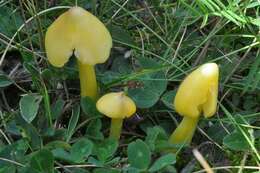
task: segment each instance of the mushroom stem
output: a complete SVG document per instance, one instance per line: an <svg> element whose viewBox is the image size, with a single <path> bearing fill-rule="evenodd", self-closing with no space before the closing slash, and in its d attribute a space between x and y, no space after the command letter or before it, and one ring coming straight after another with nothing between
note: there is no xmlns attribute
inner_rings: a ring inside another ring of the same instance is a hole
<svg viewBox="0 0 260 173"><path fill-rule="evenodd" d="M118 139L116 140L120 139L121 129L122 129L123 119L117 118L112 118L111 121L110 133L109 137L111 138Z"/></svg>
<svg viewBox="0 0 260 173"><path fill-rule="evenodd" d="M86 64L84 64L79 61L78 60L79 74L81 90L81 96L84 97L88 96L89 97L95 100L96 99L98 95L98 91L96 77L94 66Z"/></svg>
<svg viewBox="0 0 260 173"><path fill-rule="evenodd" d="M180 124L179 125L171 135L169 139L169 142L172 144L189 144L191 141L197 125L199 118L196 118L184 117Z"/></svg>

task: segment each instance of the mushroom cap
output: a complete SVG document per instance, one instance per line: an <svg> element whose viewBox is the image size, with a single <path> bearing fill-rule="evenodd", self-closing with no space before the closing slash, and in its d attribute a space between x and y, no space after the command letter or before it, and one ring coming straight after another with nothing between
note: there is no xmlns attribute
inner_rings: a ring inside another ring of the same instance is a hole
<svg viewBox="0 0 260 173"><path fill-rule="evenodd" d="M109 93L103 96L97 101L96 106L99 112L111 118L115 118L122 119L132 116L136 111L136 106L133 100L127 96L122 92L111 92L113 93Z"/></svg>
<svg viewBox="0 0 260 173"><path fill-rule="evenodd" d="M109 56L112 45L112 40L111 36L109 32L103 23L96 17L87 11L80 7L73 7L61 15L51 24L47 30L45 40L45 44L46 52L49 62L53 65L57 67L62 67L69 59L73 52L80 62L84 64L93 65L105 62Z"/></svg>
<svg viewBox="0 0 260 173"><path fill-rule="evenodd" d="M213 63L206 63L195 70L188 75L183 81L179 87L176 95L174 101L174 106L176 110L179 114L183 116L187 116L191 118L198 118L202 114L207 118L213 116L216 111L217 104L218 88L219 69L217 64Z"/></svg>

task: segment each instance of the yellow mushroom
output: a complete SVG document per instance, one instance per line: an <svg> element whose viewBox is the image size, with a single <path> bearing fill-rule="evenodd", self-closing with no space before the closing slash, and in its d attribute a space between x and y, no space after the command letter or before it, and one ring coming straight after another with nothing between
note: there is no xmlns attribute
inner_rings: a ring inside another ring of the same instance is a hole
<svg viewBox="0 0 260 173"><path fill-rule="evenodd" d="M191 142L192 138L198 122L200 114L203 114L207 118L212 116L215 114L217 105L218 86L219 70L217 64L213 63L206 63L195 70L190 74L186 77L179 87L177 93L175 97L174 104L175 109L183 118L182 122L179 125L169 138L169 142L173 144L187 144Z"/></svg>
<svg viewBox="0 0 260 173"><path fill-rule="evenodd" d="M95 72L94 65L96 64L105 62L108 59L112 45L112 40L111 36L109 32L102 22L96 17L87 11L80 7L73 7L61 15L51 24L47 30L45 40L45 44L46 52L49 62L54 66L58 67L62 67L69 59L72 56L73 52L78 61L80 83L81 87L81 96L83 97L88 96L94 99L97 97L97 92L98 92Z"/></svg>
<svg viewBox="0 0 260 173"><path fill-rule="evenodd" d="M136 111L136 106L132 99L125 95L124 92L113 92L107 94L103 96L97 101L96 106L99 112L100 112L113 120L111 120L110 137L112 138L119 139L122 127L123 119L132 116Z"/></svg>

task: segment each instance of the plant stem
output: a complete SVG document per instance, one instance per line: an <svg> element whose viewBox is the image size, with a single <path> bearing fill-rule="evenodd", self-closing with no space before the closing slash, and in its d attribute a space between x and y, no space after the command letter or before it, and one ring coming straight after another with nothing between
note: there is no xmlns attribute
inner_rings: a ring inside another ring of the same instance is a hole
<svg viewBox="0 0 260 173"><path fill-rule="evenodd" d="M121 129L122 129L123 119L118 119L115 118L111 119L110 135L108 136L111 138L118 139L116 140L120 139Z"/></svg>
<svg viewBox="0 0 260 173"><path fill-rule="evenodd" d="M172 144L189 144L191 141L197 125L199 118L194 118L184 117L180 124L179 125L172 134L169 139L169 142Z"/></svg>
<svg viewBox="0 0 260 173"><path fill-rule="evenodd" d="M96 100L96 99L98 95L98 91L96 78L94 66L89 65L81 63L82 62L78 61L79 70L79 74L81 90L81 96L84 97L88 96L94 100Z"/></svg>
<svg viewBox="0 0 260 173"><path fill-rule="evenodd" d="M42 96L43 94L44 105L46 112L48 121L51 128L53 127L52 120L52 116L50 104L50 100L49 96L48 91L45 85L42 86L44 86L43 89Z"/></svg>

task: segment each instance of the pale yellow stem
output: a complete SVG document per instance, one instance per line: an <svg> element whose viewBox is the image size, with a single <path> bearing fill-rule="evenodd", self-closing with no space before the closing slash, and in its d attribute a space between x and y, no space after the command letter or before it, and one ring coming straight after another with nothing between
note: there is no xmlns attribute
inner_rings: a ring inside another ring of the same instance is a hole
<svg viewBox="0 0 260 173"><path fill-rule="evenodd" d="M198 118L194 118L184 117L180 124L179 125L172 134L169 139L169 142L172 144L189 144L191 141L196 128L198 122Z"/></svg>
<svg viewBox="0 0 260 173"><path fill-rule="evenodd" d="M79 74L81 90L81 97L85 97L87 96L93 99L93 100L97 100L96 99L98 95L98 91L96 77L94 66L89 65L81 63L82 62L78 61Z"/></svg>
<svg viewBox="0 0 260 173"><path fill-rule="evenodd" d="M110 135L108 136L111 138L118 139L116 140L120 139L121 129L122 129L123 119L116 119L115 118L111 119Z"/></svg>

